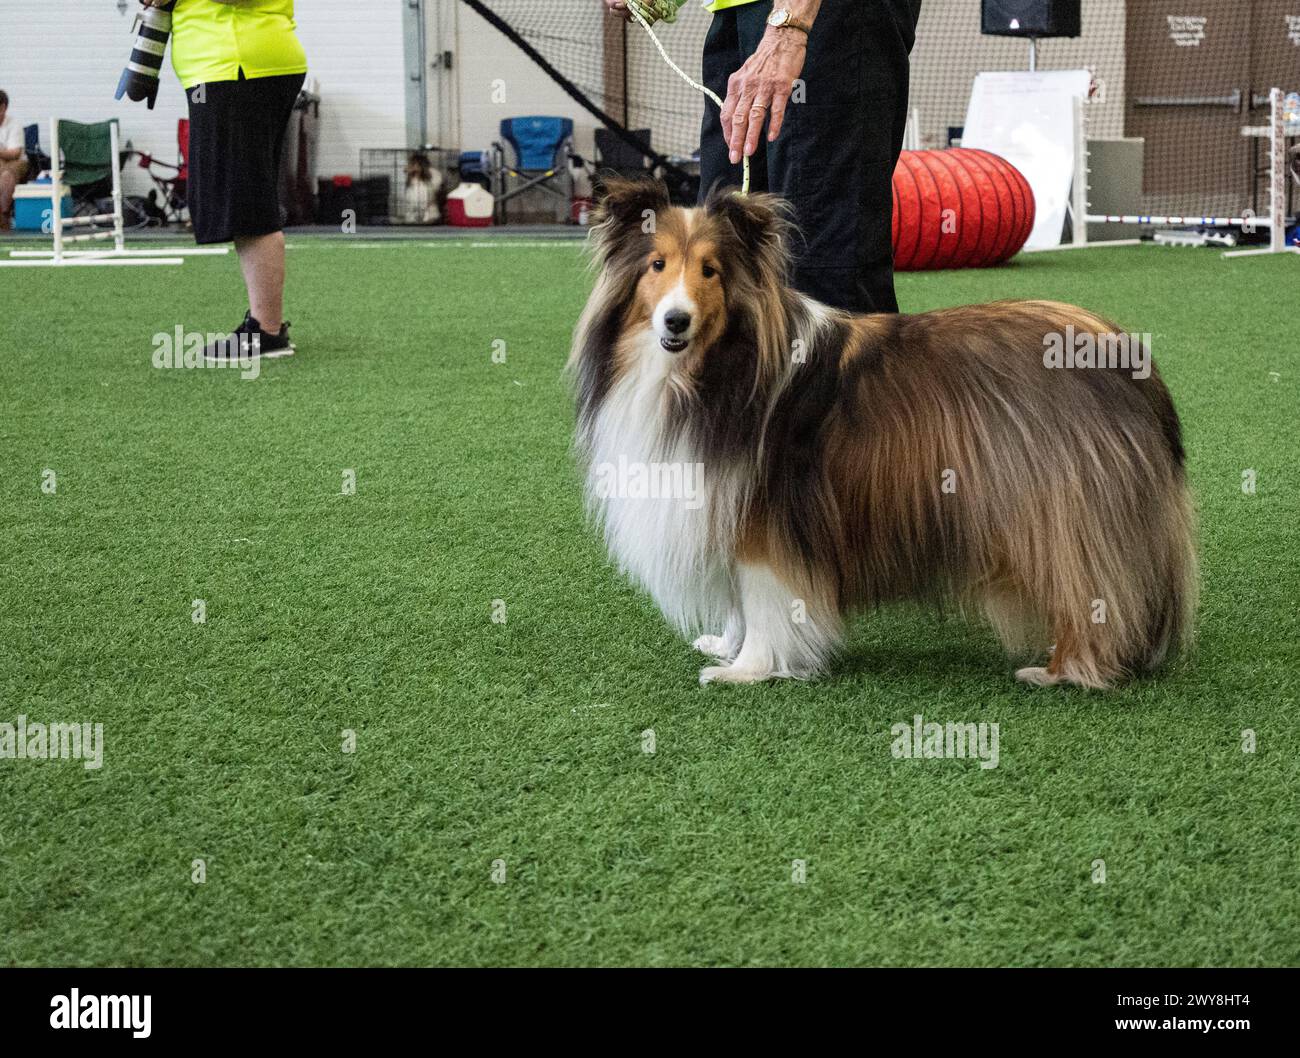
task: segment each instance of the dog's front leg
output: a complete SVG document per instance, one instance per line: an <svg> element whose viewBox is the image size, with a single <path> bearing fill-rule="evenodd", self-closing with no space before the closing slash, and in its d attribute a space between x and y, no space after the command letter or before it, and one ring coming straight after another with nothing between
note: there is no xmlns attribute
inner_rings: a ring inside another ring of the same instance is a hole
<svg viewBox="0 0 1300 1058"><path fill-rule="evenodd" d="M731 662L736 658L742 648L745 628L744 619L737 600L733 598L723 634L719 636L713 635L703 635L694 641L693 646L699 652L725 662Z"/></svg>
<svg viewBox="0 0 1300 1058"><path fill-rule="evenodd" d="M809 598L811 591L799 592L791 589L772 567L764 564L740 564L736 573L744 641L731 664L707 667L700 671L700 683L720 682L751 683L776 678L808 678L818 674L834 651L841 634L841 623L837 612L820 601Z"/></svg>

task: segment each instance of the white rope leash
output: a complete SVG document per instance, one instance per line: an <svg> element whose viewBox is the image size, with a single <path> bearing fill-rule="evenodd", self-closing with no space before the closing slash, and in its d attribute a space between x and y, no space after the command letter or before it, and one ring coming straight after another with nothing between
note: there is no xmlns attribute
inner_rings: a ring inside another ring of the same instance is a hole
<svg viewBox="0 0 1300 1058"><path fill-rule="evenodd" d="M697 82L687 74L674 62L653 30L650 22L641 9L646 0L625 0L628 9L647 32L665 62L690 86L709 97L721 110L725 101L707 86ZM750 184L750 159L748 155L743 155L743 176L741 194L748 195ZM655 18L663 16L652 11Z"/></svg>

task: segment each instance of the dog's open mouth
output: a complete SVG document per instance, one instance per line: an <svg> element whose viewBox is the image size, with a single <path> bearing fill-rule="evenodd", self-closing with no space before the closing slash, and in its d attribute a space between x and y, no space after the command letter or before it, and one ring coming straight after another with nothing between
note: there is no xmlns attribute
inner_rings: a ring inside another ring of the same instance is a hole
<svg viewBox="0 0 1300 1058"><path fill-rule="evenodd" d="M671 353L678 353L686 349L689 344L688 339L674 338L661 338L661 344L662 348Z"/></svg>

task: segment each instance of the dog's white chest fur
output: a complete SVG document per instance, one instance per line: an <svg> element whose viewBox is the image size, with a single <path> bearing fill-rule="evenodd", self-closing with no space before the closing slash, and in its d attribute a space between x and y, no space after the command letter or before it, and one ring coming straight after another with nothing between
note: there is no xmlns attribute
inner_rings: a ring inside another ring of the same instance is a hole
<svg viewBox="0 0 1300 1058"><path fill-rule="evenodd" d="M649 592L668 619L684 632L719 628L727 616L737 500L724 498L719 490L735 491L735 471L703 463L684 439L667 436L664 423L665 389L672 362L651 333L637 358L637 368L617 382L598 412L589 440L586 492L589 506L602 522L606 544L618 567Z"/></svg>

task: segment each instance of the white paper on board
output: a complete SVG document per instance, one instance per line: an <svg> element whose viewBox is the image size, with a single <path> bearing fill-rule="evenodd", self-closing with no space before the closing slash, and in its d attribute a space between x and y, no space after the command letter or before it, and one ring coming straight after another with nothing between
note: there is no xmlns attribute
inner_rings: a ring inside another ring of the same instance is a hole
<svg viewBox="0 0 1300 1058"><path fill-rule="evenodd" d="M990 72L978 74L973 85L961 146L985 150L1005 158L1024 175L1036 196L1036 221L1026 246L1033 249L1060 245L1075 163L1073 99L1087 97L1092 75L1086 70L1030 72L1026 71Z"/></svg>

